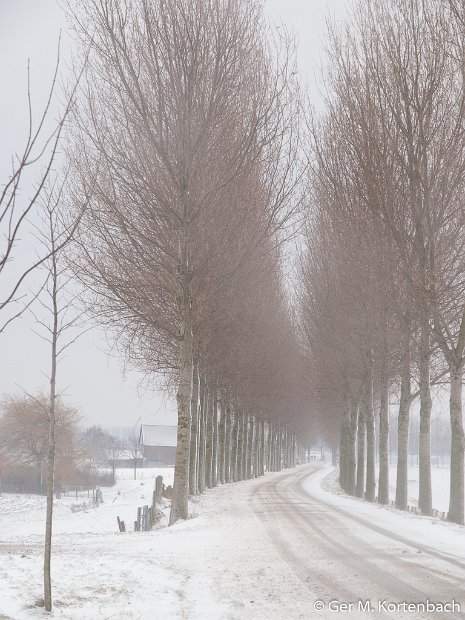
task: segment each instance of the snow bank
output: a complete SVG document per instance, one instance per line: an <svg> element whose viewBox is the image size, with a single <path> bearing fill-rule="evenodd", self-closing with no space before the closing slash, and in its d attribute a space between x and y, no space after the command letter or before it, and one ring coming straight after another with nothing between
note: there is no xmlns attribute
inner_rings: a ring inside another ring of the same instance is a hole
<svg viewBox="0 0 465 620"><path fill-rule="evenodd" d="M433 467L431 471L432 485L432 500L433 508L447 513L449 508L450 480L450 472L449 468L439 468ZM408 503L415 506L418 506L419 482L419 467L408 467ZM395 500L395 491L397 471L394 465L389 468L390 482L390 499Z"/></svg>
<svg viewBox="0 0 465 620"><path fill-rule="evenodd" d="M333 467L327 465L305 480L302 486L309 495L355 519L364 519L389 532L398 536L399 540L405 539L406 543L416 545L419 550L424 549L445 553L461 562L465 556L465 527L446 522L433 518L400 511L394 508L373 504L361 499L349 497L341 491L336 479L337 473Z"/></svg>

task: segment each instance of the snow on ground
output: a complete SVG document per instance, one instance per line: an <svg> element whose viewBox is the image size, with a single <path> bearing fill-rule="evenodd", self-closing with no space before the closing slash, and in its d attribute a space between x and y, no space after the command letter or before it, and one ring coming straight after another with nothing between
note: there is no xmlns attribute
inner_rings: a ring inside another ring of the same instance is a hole
<svg viewBox="0 0 465 620"><path fill-rule="evenodd" d="M442 512L448 513L449 497L450 472L449 468L441 468L433 467L431 471L433 508ZM419 481L419 468L414 466L409 466L408 471L408 501L409 505L418 506ZM389 472L390 499L395 500L396 480L397 471L395 465L390 465ZM377 466L376 474L378 475L379 467Z"/></svg>
<svg viewBox="0 0 465 620"><path fill-rule="evenodd" d="M149 503L156 473L162 473L168 485L173 471L146 471L135 482L127 471L121 474L114 489L103 489L104 505L81 512L71 512L72 496L57 502L55 517L53 563L54 618L77 620L111 619L116 620L280 620L284 617L301 618L310 617L311 612L302 593L302 584L290 568L285 554L272 543L265 527L256 513L258 497L265 497L264 516L275 505L290 511L291 505L266 496L263 485L276 478L285 482L290 473L267 474L265 478L218 487L192 502L190 508L193 518L169 528L162 528L155 532L117 532L116 516L123 518L131 531L137 507ZM38 604L42 596L42 564L44 517L44 499L39 497L3 495L0 499L0 620L29 620L49 617ZM419 546L438 549L454 558L465 556L465 528L379 506L338 494L334 470L328 465L314 472L309 465L308 476L302 484L306 492L324 505L376 524L402 538L417 541ZM282 530L283 544L290 533ZM292 535L299 544L299 531ZM169 509L165 500L165 515Z"/></svg>
<svg viewBox="0 0 465 620"><path fill-rule="evenodd" d="M173 485L174 467L158 468L145 468L138 468L136 471L137 480L142 482L147 479L152 480L158 475L162 475L164 484L169 485ZM116 477L117 481L126 480L134 480L134 470L131 468L118 468L116 471Z"/></svg>
<svg viewBox="0 0 465 620"><path fill-rule="evenodd" d="M133 530L133 523L136 518L137 506L150 505L156 476L161 474L165 485L173 485L174 468L161 468L159 469L145 469L138 473L138 478L134 481L132 470L118 469L116 475L117 481L114 487L101 487L104 503L97 508L92 506L92 493L89 498L87 492L79 493L77 499L73 492L54 502L54 534L58 536L66 534L90 533L95 534L114 531L117 526L117 515ZM0 498L0 545L10 540L12 532L16 536L23 536L32 541L39 543L43 535L46 499L42 496L21 494L3 494Z"/></svg>
<svg viewBox="0 0 465 620"><path fill-rule="evenodd" d="M106 604L130 591L132 570L137 564L137 551L147 551L147 534L130 532L125 540L118 532L117 516L124 520L128 529L133 530L138 506L150 505L156 475L162 475L165 485L173 484L173 468L139 470L135 481L132 470L117 470L117 481L114 487L102 488L104 504L94 508L87 492L65 496L54 502L53 559L53 578L56 610L53 614L57 617L82 619L100 617L100 606L104 609ZM43 616L36 603L42 598L42 560L45 519L45 498L37 495L3 494L0 498L0 618L35 618ZM139 617L113 610L113 618ZM162 525L167 523L168 502L164 500L164 514ZM118 547L126 548L130 539L130 553L121 552ZM83 509L74 512L76 504Z"/></svg>
<svg viewBox="0 0 465 620"><path fill-rule="evenodd" d="M250 505L258 486L263 485L263 478L218 487L191 503L190 512L194 518L154 532L117 532L116 515L134 519L137 506L144 503L147 488L151 488L153 481L145 479L134 481L129 479L119 480L114 491L104 490L105 505L84 513L73 513L58 505L54 531L53 568L54 618L88 620L100 618L116 620L246 620L281 620L284 603L290 610L308 603L300 598L301 587L285 561L271 544L267 533ZM15 513L0 513L0 619L25 620L50 617L37 605L42 596L42 534L44 519L43 505L38 502L35 510L23 510L23 520L17 523ZM281 474L267 474L266 479L290 475L288 471Z"/></svg>
<svg viewBox="0 0 465 620"><path fill-rule="evenodd" d="M432 481L432 500L433 508L443 512L448 512L449 505L450 483L450 472L449 468L439 468L433 467L431 471ZM408 472L408 492L409 504L418 505L419 483L419 467L409 467ZM395 491L396 471L396 467L390 467L390 495L395 499Z"/></svg>

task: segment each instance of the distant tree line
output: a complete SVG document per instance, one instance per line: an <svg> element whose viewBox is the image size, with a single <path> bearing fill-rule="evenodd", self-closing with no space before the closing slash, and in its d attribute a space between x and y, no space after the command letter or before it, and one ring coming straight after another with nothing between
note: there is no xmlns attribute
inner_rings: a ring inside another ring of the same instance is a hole
<svg viewBox="0 0 465 620"><path fill-rule="evenodd" d="M115 484L116 468L123 461L136 470L141 458L141 449L134 433L128 432L126 438L118 438L100 427L94 426L82 430L77 410L64 404L62 399L58 399L56 405L55 458L54 492L59 492L80 487L93 488L98 485L104 486ZM43 394L36 395L12 396L4 399L0 406L0 490L10 492L47 494L47 458L50 445L47 397Z"/></svg>

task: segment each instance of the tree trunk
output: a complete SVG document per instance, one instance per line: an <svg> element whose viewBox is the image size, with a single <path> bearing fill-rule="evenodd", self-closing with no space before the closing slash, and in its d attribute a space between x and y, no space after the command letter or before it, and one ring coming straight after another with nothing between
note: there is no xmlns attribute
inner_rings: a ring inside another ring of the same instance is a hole
<svg viewBox="0 0 465 620"><path fill-rule="evenodd" d="M188 515L189 477L191 418L191 404L193 384L193 342L191 312L190 306L191 302L188 281L188 265L186 253L187 248L185 245L181 264L180 273L182 294L181 313L182 320L180 344L180 373L177 397L178 418L177 443L173 491L169 521L170 526L180 519L187 519Z"/></svg>
<svg viewBox="0 0 465 620"><path fill-rule="evenodd" d="M253 415L248 414L247 417L248 421L247 442L248 447L247 456L247 479L251 479L252 477L254 457L254 450L253 419Z"/></svg>
<svg viewBox="0 0 465 620"><path fill-rule="evenodd" d="M360 498L364 498L365 472L365 450L366 434L365 411L365 406L359 406L357 438L357 473L356 496Z"/></svg>
<svg viewBox="0 0 465 620"><path fill-rule="evenodd" d="M289 445L288 449L289 457L289 467L295 467L294 460L294 433L289 429L288 443ZM337 449L336 447L336 451L337 453Z"/></svg>
<svg viewBox="0 0 465 620"><path fill-rule="evenodd" d="M273 472L276 471L276 431L275 426L272 422L269 426L269 458L270 468L269 470Z"/></svg>
<svg viewBox="0 0 465 620"><path fill-rule="evenodd" d="M278 452L278 429L277 425L273 424L272 427L272 442L271 447L272 445L271 467L271 471L275 472L278 471L278 460L277 456Z"/></svg>
<svg viewBox="0 0 465 620"><path fill-rule="evenodd" d="M218 418L218 401L217 388L215 384L214 388L213 401L212 435L212 475L211 473L212 481L212 486L214 487L218 485L218 437L219 433Z"/></svg>
<svg viewBox="0 0 465 620"><path fill-rule="evenodd" d="M53 251L50 275L52 283L51 298L52 303L53 325L51 331L51 366L48 416L49 420L48 452L47 463L47 489L46 512L46 522L44 548L44 607L47 612L51 612L52 608L51 558L53 516L54 482L56 447L56 382L58 353L58 339L63 327L60 323L60 313L58 305L59 278L58 271L57 256L54 244L54 237L53 232L51 236Z"/></svg>
<svg viewBox="0 0 465 620"><path fill-rule="evenodd" d="M372 370L371 361L370 359L368 375L366 381L366 389L364 402L367 444L366 457L367 461L366 478L366 499L374 503L376 495L376 483L375 460L375 428L373 404L373 391Z"/></svg>
<svg viewBox="0 0 465 620"><path fill-rule="evenodd" d="M395 504L398 509L407 510L408 506L408 458L409 436L409 421L411 402L411 368L410 345L410 332L405 333L405 346L402 359L401 377L400 400L398 418L398 446L396 492Z"/></svg>
<svg viewBox="0 0 465 620"><path fill-rule="evenodd" d="M253 459L253 417L250 413L246 413L246 440L247 448L246 471L246 479L251 479L252 475Z"/></svg>
<svg viewBox="0 0 465 620"><path fill-rule="evenodd" d="M199 449L199 377L198 364L197 360L194 360L193 373L193 385L191 405L191 419L192 417L191 430L190 457L189 476L189 491L192 496L198 494L198 471Z"/></svg>
<svg viewBox="0 0 465 620"><path fill-rule="evenodd" d="M227 450L226 441L227 437L226 428L226 420L224 402L222 399L219 409L218 441L218 476L220 485L225 483L225 477L226 455Z"/></svg>
<svg viewBox="0 0 465 620"><path fill-rule="evenodd" d="M430 516L432 512L431 462L431 447L430 443L431 413L432 405L430 383L430 361L431 357L430 346L430 324L428 314L423 312L421 325L420 348L420 426L419 449L419 498L418 502L419 508L424 515Z"/></svg>
<svg viewBox="0 0 465 620"><path fill-rule="evenodd" d="M288 467L287 461L288 455L288 431L287 427L283 427L281 433L281 443L282 463L281 468L284 469Z"/></svg>
<svg viewBox="0 0 465 620"><path fill-rule="evenodd" d="M349 403L344 408L340 432L339 451L339 482L342 489L346 491L348 490L349 471L348 470L348 458L349 450L348 452L350 437L350 417L351 413Z"/></svg>
<svg viewBox="0 0 465 620"><path fill-rule="evenodd" d="M289 426L288 428L287 426L283 428L282 436L283 456L283 469L287 469L290 467L289 460Z"/></svg>
<svg viewBox="0 0 465 620"><path fill-rule="evenodd" d="M259 471L259 475L262 476L265 474L265 421L261 415L259 419L260 439L260 448Z"/></svg>
<svg viewBox="0 0 465 620"><path fill-rule="evenodd" d="M199 433L198 476L198 489L199 493L204 493L205 489L206 450L206 418L207 396L206 383L204 378L201 378L200 383L200 399L199 420Z"/></svg>
<svg viewBox="0 0 465 620"><path fill-rule="evenodd" d="M272 447L273 441L272 430L272 426L270 422L268 422L267 425L267 436L266 459L266 470L268 471L272 471Z"/></svg>
<svg viewBox="0 0 465 620"><path fill-rule="evenodd" d="M347 465L347 479L346 483L347 487L346 490L348 494L355 495L356 483L356 450L357 428L359 406L356 400L352 400L350 406L350 418L349 433L346 459Z"/></svg>
<svg viewBox="0 0 465 620"><path fill-rule="evenodd" d="M244 443L244 437L243 432L244 422L242 413L236 411L237 419L237 471L237 476L236 480L239 481L243 480L243 465Z"/></svg>
<svg viewBox="0 0 465 620"><path fill-rule="evenodd" d="M273 430L272 434L273 440L272 447L273 445L272 464L272 471L278 471L278 461L279 439L279 428L277 424L273 424Z"/></svg>
<svg viewBox="0 0 465 620"><path fill-rule="evenodd" d="M231 427L232 436L231 449L231 481L235 481L239 480L239 431L240 433L239 424L239 417L236 410L233 414L231 409L229 414L233 416L233 421Z"/></svg>
<svg viewBox="0 0 465 620"><path fill-rule="evenodd" d="M244 413L243 416L243 440L244 444L243 457L243 462L242 466L243 470L243 478L244 480L248 479L248 474L249 452L250 447L249 442L249 418L248 414Z"/></svg>
<svg viewBox="0 0 465 620"><path fill-rule="evenodd" d="M448 520L463 525L464 523L464 433L462 411L462 391L463 369L461 363L458 367L450 368L450 410L451 432L451 456L450 479L450 498L449 505Z"/></svg>
<svg viewBox="0 0 465 620"><path fill-rule="evenodd" d="M389 504L389 382L388 356L387 349L385 349L382 369L381 373L380 390L379 439L379 478L378 501L381 504Z"/></svg>
<svg viewBox="0 0 465 620"><path fill-rule="evenodd" d="M272 471L278 471L278 446L279 442L278 437L278 426L275 424L273 424L272 429Z"/></svg>
<svg viewBox="0 0 465 620"><path fill-rule="evenodd" d="M205 424L206 428L206 447L205 470L205 482L206 488L212 488L212 469L213 447L213 395L208 384L207 383L206 392L206 406L205 408L206 420Z"/></svg>
<svg viewBox="0 0 465 620"><path fill-rule="evenodd" d="M248 462L249 440L248 427L248 414L244 413L242 417L242 442L243 446L242 455L242 465L241 463L242 471L242 479L244 480L248 478L247 464Z"/></svg>
<svg viewBox="0 0 465 620"><path fill-rule="evenodd" d="M260 466L260 421L258 416L254 415L253 419L254 427L254 453L253 474L255 478L259 476Z"/></svg>
<svg viewBox="0 0 465 620"><path fill-rule="evenodd" d="M229 482L233 481L233 424L232 413L229 404L225 403L224 407L225 425L225 482Z"/></svg>
<svg viewBox="0 0 465 620"><path fill-rule="evenodd" d="M47 490L46 513L45 543L44 546L44 605L47 612L52 610L51 558L52 531L53 517L54 481L56 442L55 432L56 428L56 379L57 357L58 319L58 309L56 303L56 278L55 278L52 297L54 308L54 326L52 332L52 348L49 403L49 440L47 464Z"/></svg>

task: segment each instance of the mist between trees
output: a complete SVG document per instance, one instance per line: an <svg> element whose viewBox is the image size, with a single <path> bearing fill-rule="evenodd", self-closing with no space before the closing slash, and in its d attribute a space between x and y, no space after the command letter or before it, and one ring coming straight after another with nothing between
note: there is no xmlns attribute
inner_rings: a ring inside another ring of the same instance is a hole
<svg viewBox="0 0 465 620"><path fill-rule="evenodd" d="M75 78L67 92L65 112L38 159L31 155L30 141L0 200L8 242L0 268L14 259L15 236L31 209L44 210L48 233L44 256L20 277L0 309L10 309L6 322L19 314L10 308L32 267L48 264L52 323L52 367L49 404L49 500L47 540L51 540L58 340L71 322L60 322L61 292L70 279L83 285L86 312L107 330L121 356L151 379L162 377L166 390L177 395L178 435L170 525L188 517L188 497L218 484L261 475L300 462L312 439L322 435L335 450L340 440L340 481L346 492L386 504L389 500L389 398L398 397L396 506L406 510L410 407L417 397L420 401L418 444L421 512L431 515L431 384L450 380L451 482L449 520L464 523L464 438L462 418L462 382L465 343L464 224L463 192L465 183L463 58L464 22L459 3L431 0L372 0L355 5L351 20L340 30L330 28L324 111L314 115L298 84L293 38L267 25L259 0L89 0L68 3L68 16L75 35ZM35 198L18 214L22 169L34 165L44 173ZM284 249L292 236L299 238L298 269L290 287ZM49 184L58 143L65 153L64 172ZM50 556L46 560L46 609L51 609ZM375 474L375 420L379 426L379 481Z"/></svg>

